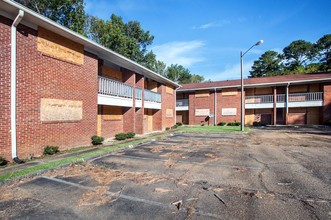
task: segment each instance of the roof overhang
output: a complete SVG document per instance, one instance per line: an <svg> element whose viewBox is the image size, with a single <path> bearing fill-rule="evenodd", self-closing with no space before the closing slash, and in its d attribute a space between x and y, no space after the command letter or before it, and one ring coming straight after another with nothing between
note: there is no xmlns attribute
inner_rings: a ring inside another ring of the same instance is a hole
<svg viewBox="0 0 331 220"><path fill-rule="evenodd" d="M84 49L98 56L99 58L107 60L119 66L130 70L159 82L172 85L176 88L181 86L177 83L172 81L161 75L156 73L141 65L111 50L98 44L79 34L35 12L20 4L10 0L0 0L0 9L3 14L12 19L18 14L19 10L24 10L23 24L25 21L31 24L39 26L62 36L80 44L84 45Z"/></svg>
<svg viewBox="0 0 331 220"><path fill-rule="evenodd" d="M247 88L267 87L274 86L284 86L293 84L300 85L298 84L314 83L327 82L331 82L331 77L324 77L326 78L315 79L297 80L293 80L278 82L265 83L245 84L244 82L244 87ZM241 88L241 84L235 84L237 85L225 86L220 86L202 87L203 88L200 87L188 89L181 89L177 90L178 93L183 92L197 91L206 90L215 90L215 89L219 90L229 88Z"/></svg>

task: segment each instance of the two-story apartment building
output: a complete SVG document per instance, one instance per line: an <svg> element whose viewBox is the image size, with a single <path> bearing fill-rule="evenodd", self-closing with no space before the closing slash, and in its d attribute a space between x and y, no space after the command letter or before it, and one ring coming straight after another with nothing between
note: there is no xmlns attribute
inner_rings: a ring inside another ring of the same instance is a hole
<svg viewBox="0 0 331 220"><path fill-rule="evenodd" d="M122 132L134 132L139 134L164 129L175 124L175 90L179 85L158 74L66 28L26 8L15 2L7 0L0 0L0 90L0 155L8 159L17 157L26 158L30 155L36 155L41 154L44 146L51 145L64 148L91 144L90 136L97 135L107 138Z"/></svg>
<svg viewBox="0 0 331 220"><path fill-rule="evenodd" d="M329 123L331 119L331 73L310 74L292 75L244 79L245 124L251 125L255 122L264 122L268 124L278 125L297 124L320 124ZM176 106L177 122L181 122L192 125L206 124L213 125L222 122L241 122L241 80L226 80L228 81L211 82L191 84L186 84L177 90L177 97Z"/></svg>

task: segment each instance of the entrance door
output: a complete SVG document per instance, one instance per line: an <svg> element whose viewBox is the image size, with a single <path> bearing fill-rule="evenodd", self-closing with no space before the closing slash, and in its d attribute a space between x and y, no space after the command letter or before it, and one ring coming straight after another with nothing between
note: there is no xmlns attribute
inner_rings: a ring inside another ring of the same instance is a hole
<svg viewBox="0 0 331 220"><path fill-rule="evenodd" d="M277 108L276 111L277 112L276 115L277 113L276 118L276 124L280 125L284 125L285 123L285 116L284 118L285 114L285 109L283 108Z"/></svg>

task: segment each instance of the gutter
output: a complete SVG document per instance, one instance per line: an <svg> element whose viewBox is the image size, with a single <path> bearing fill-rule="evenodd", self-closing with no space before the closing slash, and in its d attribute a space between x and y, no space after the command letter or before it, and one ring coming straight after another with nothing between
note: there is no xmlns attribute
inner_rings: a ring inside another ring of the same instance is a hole
<svg viewBox="0 0 331 220"><path fill-rule="evenodd" d="M16 85L17 87L16 80L16 75L17 71L16 66L17 62L16 58L17 50L16 42L17 40L17 27L24 15L24 11L23 10L19 10L19 12L17 16L13 22L11 26L11 139L12 155L12 159L17 163L24 163L17 156L17 149L16 118Z"/></svg>

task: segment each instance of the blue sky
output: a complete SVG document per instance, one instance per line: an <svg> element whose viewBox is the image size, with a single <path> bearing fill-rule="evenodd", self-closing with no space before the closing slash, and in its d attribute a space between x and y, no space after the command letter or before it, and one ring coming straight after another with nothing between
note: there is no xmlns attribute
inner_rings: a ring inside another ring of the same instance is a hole
<svg viewBox="0 0 331 220"><path fill-rule="evenodd" d="M248 76L253 61L258 59L261 54L268 50L274 50L280 52L294 40L303 40L315 42L325 34L331 34L331 0L254 0L250 1L230 0L85 0L87 13L105 19L109 19L112 13L121 16L125 22L135 20L140 22L144 30L148 30L155 37L153 44L150 48L157 55L157 59L164 61L167 65L174 64L180 64L189 69L191 73L203 75L205 79L218 80L236 79L240 78L240 51L245 51L259 40L264 39L264 44L254 48L244 56L244 75Z"/></svg>

